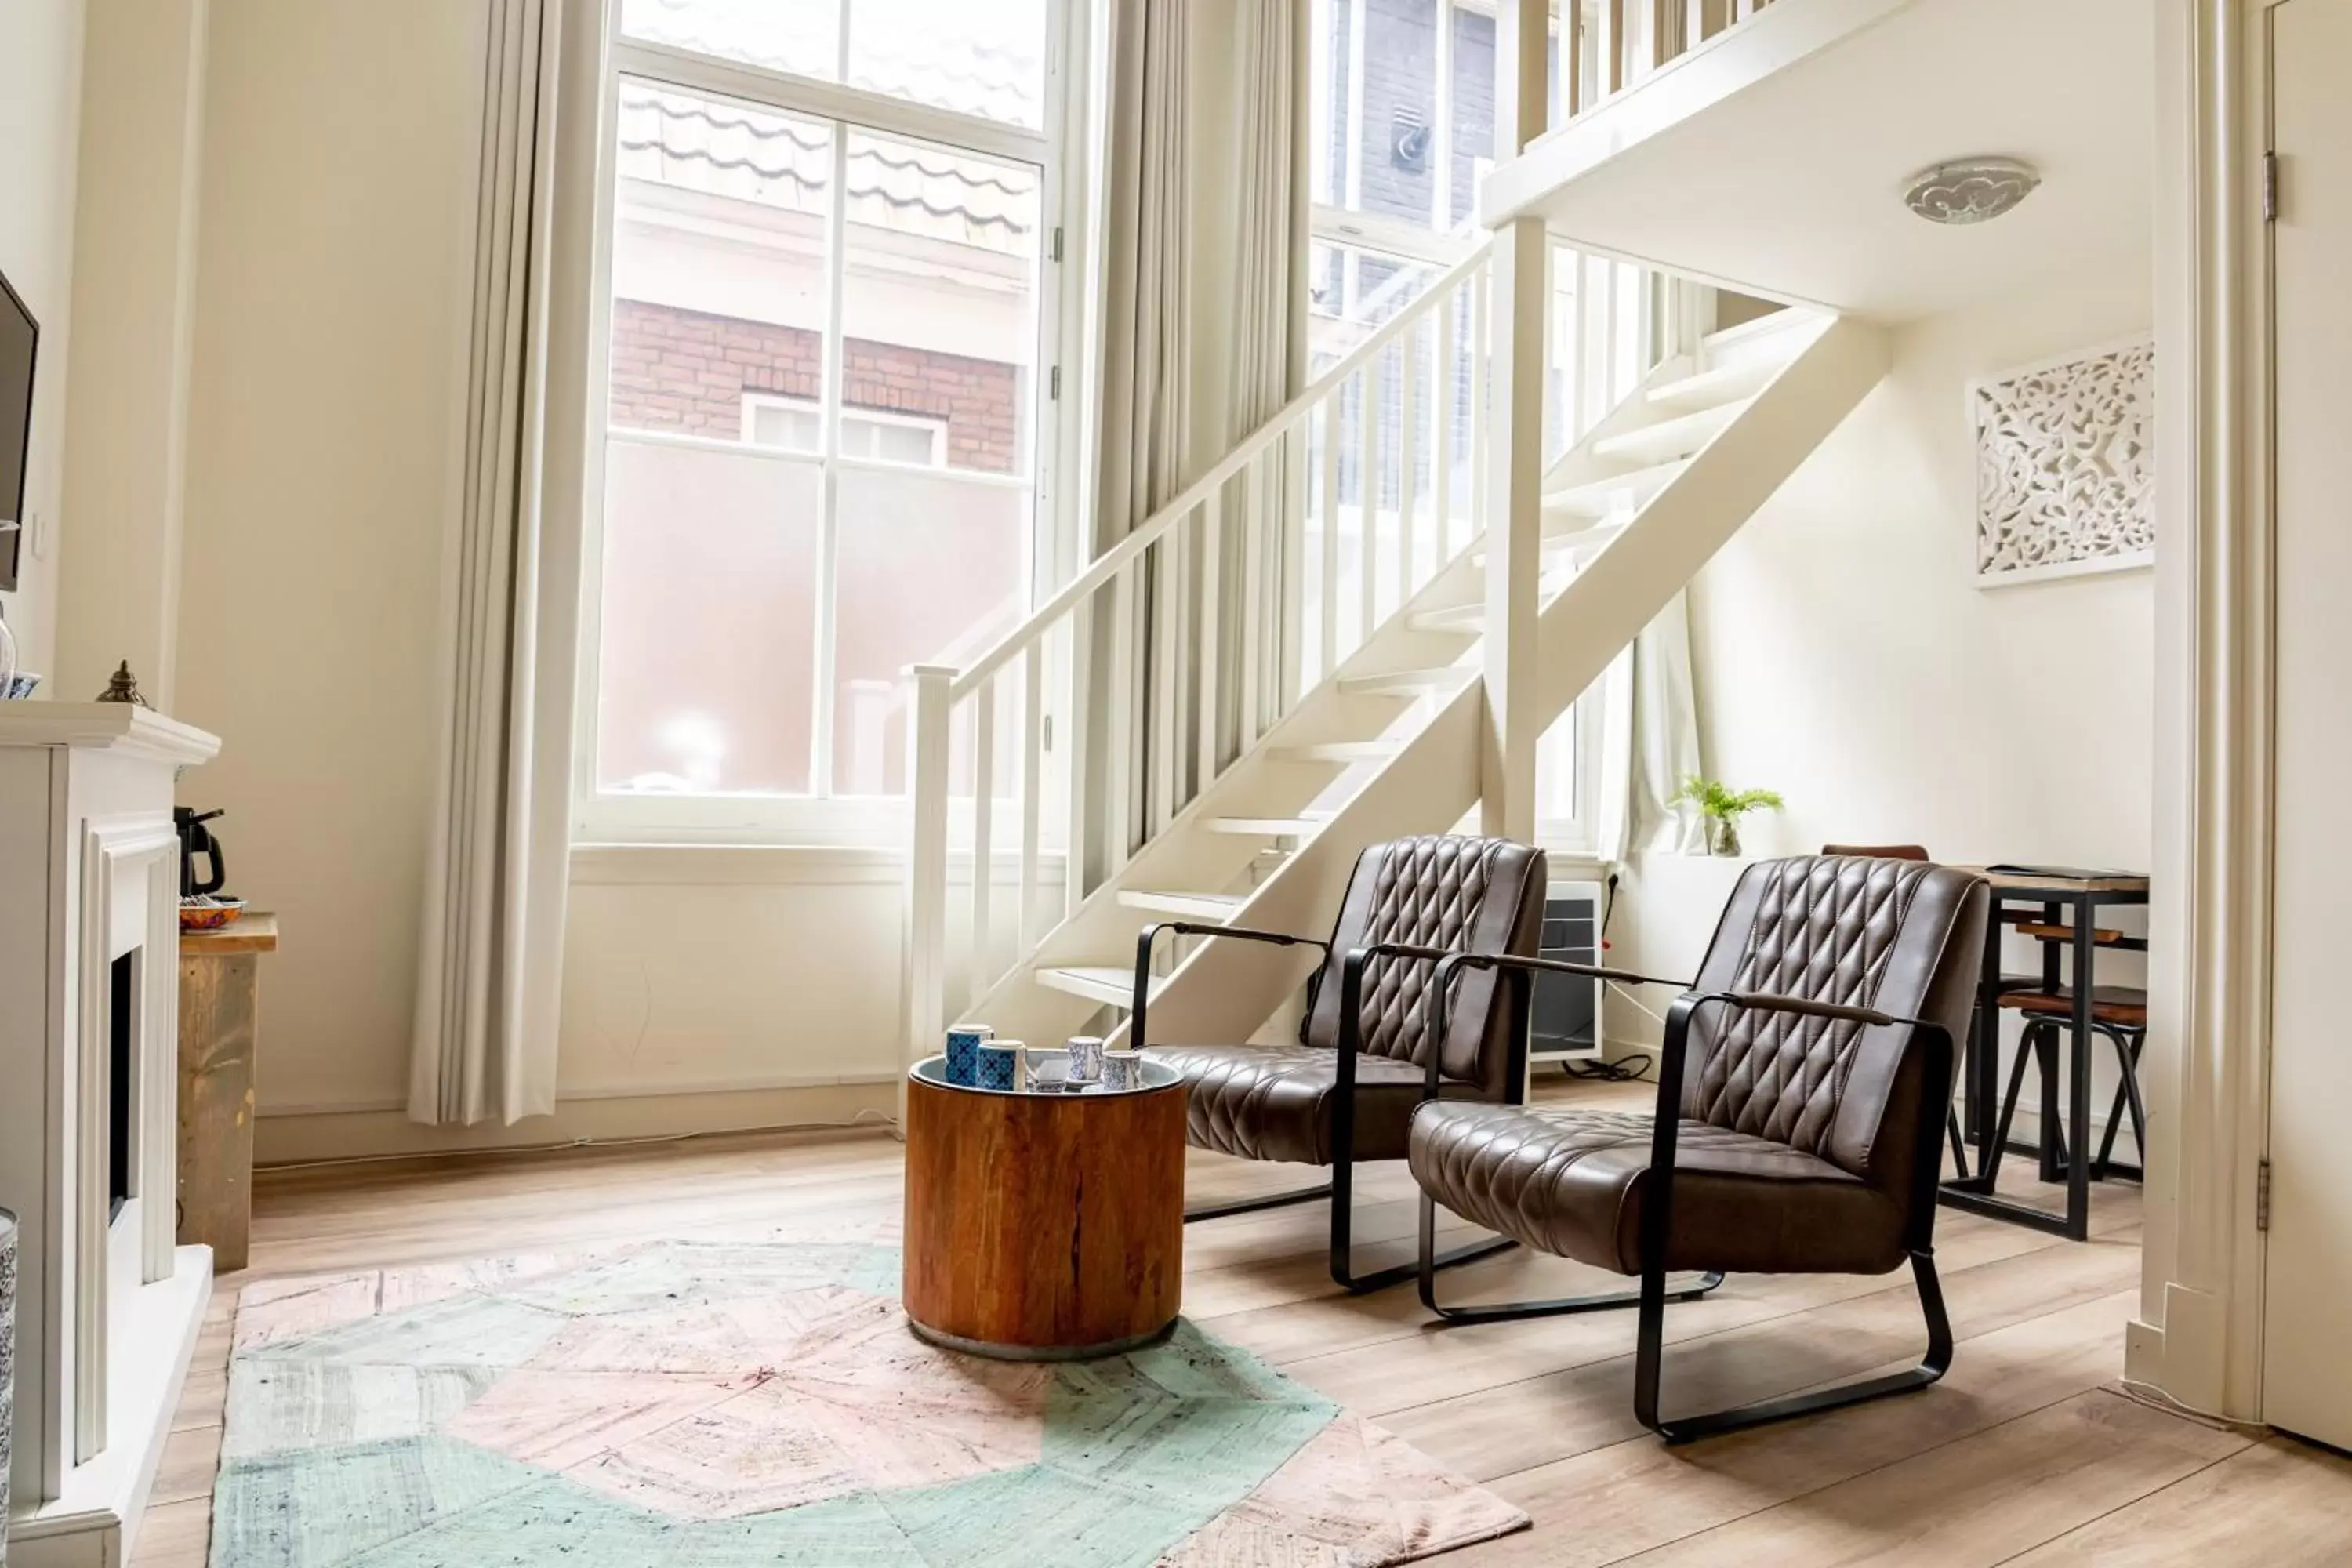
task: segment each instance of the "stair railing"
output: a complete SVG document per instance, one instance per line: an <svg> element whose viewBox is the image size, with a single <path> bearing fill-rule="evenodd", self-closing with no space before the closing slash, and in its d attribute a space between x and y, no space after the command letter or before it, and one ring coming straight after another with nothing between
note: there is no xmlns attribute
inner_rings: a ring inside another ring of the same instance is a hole
<svg viewBox="0 0 2352 1568"><path fill-rule="evenodd" d="M1770 0L1566 0L1560 10L1561 59L1573 62L1560 84L1565 112L1570 118L1595 107L1699 45L1755 16Z"/></svg>
<svg viewBox="0 0 2352 1568"><path fill-rule="evenodd" d="M982 994L1225 770L1468 544L1484 524L1488 262L1482 245L1315 375L1311 384L968 666L921 665L907 672L910 806L906 1006L909 1044L928 1050L949 1016ZM968 864L968 924L951 935L950 860ZM1107 762L1091 787L1084 763L1093 747ZM1084 698L1091 680L1109 695L1091 706Z"/></svg>

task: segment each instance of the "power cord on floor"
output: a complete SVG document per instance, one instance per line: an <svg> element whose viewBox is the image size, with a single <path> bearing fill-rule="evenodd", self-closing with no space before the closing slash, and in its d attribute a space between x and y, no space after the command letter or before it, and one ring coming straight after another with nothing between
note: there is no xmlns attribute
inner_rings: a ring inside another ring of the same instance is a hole
<svg viewBox="0 0 2352 1568"><path fill-rule="evenodd" d="M1589 1081L1617 1083L1641 1081L1648 1079L1655 1059L1649 1052L1642 1052L1612 1060L1562 1063L1570 1077ZM1621 982L1606 981L1602 984L1638 1010L1662 1024L1664 1018ZM1612 895L1615 879L1610 880Z"/></svg>
<svg viewBox="0 0 2352 1568"><path fill-rule="evenodd" d="M1613 1083L1639 1082L1648 1078L1654 1060L1647 1053L1597 1062L1570 1062L1562 1064L1570 1077L1582 1080Z"/></svg>

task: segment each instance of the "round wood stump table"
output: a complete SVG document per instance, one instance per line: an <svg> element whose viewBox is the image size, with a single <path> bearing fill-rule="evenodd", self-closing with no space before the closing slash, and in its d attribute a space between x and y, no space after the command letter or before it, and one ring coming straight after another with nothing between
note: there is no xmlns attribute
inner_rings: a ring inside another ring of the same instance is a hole
<svg viewBox="0 0 2352 1568"><path fill-rule="evenodd" d="M1181 1298L1186 1097L1174 1072L1147 1062L1145 1087L1125 1091L1013 1093L950 1084L940 1057L912 1068L908 1084L903 1302L915 1334L945 1348L1006 1360L1049 1361L1113 1355L1149 1345L1173 1330Z"/></svg>

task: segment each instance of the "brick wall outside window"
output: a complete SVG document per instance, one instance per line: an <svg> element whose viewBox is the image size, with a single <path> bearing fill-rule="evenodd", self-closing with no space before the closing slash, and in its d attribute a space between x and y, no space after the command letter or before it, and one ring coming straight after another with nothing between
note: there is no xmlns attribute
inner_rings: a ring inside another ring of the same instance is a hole
<svg viewBox="0 0 2352 1568"><path fill-rule="evenodd" d="M740 439L742 395L758 392L816 402L822 362L818 334L808 331L635 300L615 300L611 346L611 421L615 426L678 431L730 441ZM1012 364L854 338L844 343L845 402L851 408L887 410L946 421L948 460L952 466L993 472L1013 472L1020 460L1021 368Z"/></svg>

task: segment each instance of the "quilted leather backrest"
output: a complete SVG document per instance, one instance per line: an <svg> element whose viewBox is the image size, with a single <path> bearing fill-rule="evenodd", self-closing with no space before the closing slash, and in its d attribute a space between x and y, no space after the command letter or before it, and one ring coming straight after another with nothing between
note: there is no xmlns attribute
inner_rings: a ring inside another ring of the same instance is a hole
<svg viewBox="0 0 2352 1568"><path fill-rule="evenodd" d="M1412 837L1370 847L1359 858L1335 928L1332 956L1320 975L1303 1033L1304 1043L1328 1048L1338 1045L1341 960L1354 947L1386 942L1476 952L1534 954L1539 941L1547 870L1544 852L1505 839L1445 835ZM1448 1016L1441 1064L1446 1074L1497 1097L1506 1085L1513 1017L1512 986L1491 972L1472 972L1460 982ZM1363 1049L1425 1066L1426 994L1435 965L1426 961L1375 960L1367 967L1360 1016Z"/></svg>
<svg viewBox="0 0 2352 1568"><path fill-rule="evenodd" d="M1697 977L1698 990L1769 992L1932 1019L1950 1030L1956 1052L1965 1038L1984 932L1987 893L1980 879L1918 860L1823 856L1758 863L1742 874ZM1704 1010L1692 1027L1683 1097L1685 1116L1791 1145L1874 1180L1907 1171L1917 1128L1917 1054L1906 1052L1913 1031L1717 1006Z"/></svg>

